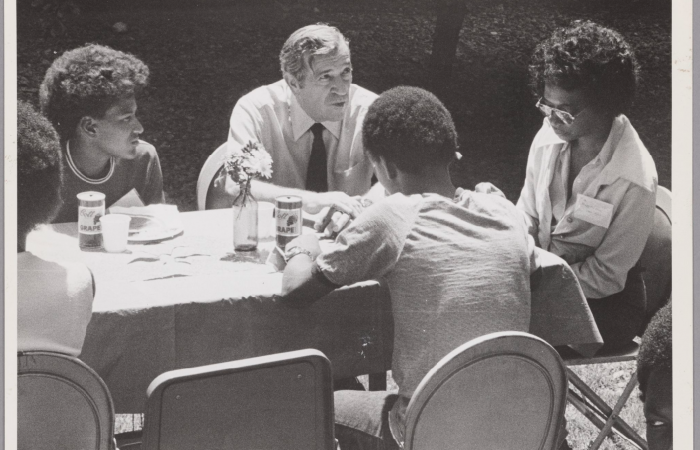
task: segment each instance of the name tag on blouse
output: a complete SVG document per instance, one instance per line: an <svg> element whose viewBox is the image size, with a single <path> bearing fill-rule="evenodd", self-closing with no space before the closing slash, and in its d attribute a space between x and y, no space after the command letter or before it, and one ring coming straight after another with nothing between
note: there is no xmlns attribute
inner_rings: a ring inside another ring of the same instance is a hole
<svg viewBox="0 0 700 450"><path fill-rule="evenodd" d="M574 208L573 217L604 228L608 228L612 219L613 205L584 195L578 194Z"/></svg>

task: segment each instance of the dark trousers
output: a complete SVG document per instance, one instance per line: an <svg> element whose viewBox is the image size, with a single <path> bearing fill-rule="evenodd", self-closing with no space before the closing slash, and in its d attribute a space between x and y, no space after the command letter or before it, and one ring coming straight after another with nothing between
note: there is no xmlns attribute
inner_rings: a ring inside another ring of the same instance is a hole
<svg viewBox="0 0 700 450"><path fill-rule="evenodd" d="M591 311L604 343L603 347L599 351L612 351L622 348L637 336L645 322L646 292L640 265L631 269L627 277L625 288L620 292L607 297L596 299L587 299Z"/></svg>
<svg viewBox="0 0 700 450"><path fill-rule="evenodd" d="M334 396L335 416L335 435L341 450L398 450L399 446L393 438L388 423L388 414L398 397L397 392L383 391L336 391Z"/></svg>
<svg viewBox="0 0 700 450"><path fill-rule="evenodd" d="M333 391L345 390L349 390L364 391L365 389L361 382L360 382L358 378L354 377L349 377L351 378L346 378L333 381Z"/></svg>

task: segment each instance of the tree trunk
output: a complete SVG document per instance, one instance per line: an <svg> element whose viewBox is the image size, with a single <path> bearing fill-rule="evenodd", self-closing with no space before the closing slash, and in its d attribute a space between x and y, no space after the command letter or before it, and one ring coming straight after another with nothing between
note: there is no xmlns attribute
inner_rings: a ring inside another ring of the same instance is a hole
<svg viewBox="0 0 700 450"><path fill-rule="evenodd" d="M437 5L437 18L433 41L431 60L431 86L434 93L443 99L448 90L460 32L464 17L466 13L466 0L440 0Z"/></svg>

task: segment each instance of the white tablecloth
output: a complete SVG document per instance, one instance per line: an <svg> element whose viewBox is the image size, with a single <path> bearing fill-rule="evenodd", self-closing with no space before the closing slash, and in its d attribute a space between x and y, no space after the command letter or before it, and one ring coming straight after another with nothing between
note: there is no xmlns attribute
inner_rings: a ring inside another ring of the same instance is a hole
<svg viewBox="0 0 700 450"><path fill-rule="evenodd" d="M273 240L262 241L257 252L234 254L232 239L232 212L228 210L181 213L185 233L177 238L154 244L129 245L126 254L111 254L101 251L81 251L77 244L77 224L55 224L36 231L29 236L27 250L46 259L83 261L92 269L97 289L93 309L81 358L104 379L113 397L117 413L136 413L144 410L147 387L156 376L165 371L305 348L316 348L324 352L332 362L334 377L340 378L390 369L393 336L389 294L385 286L375 280L339 289L307 309L291 308L280 300L282 274L264 262L275 244ZM544 252L540 257L543 269L533 277L533 289L531 331L554 345L570 344L590 353L600 346L601 340L577 282L569 266L556 256Z"/></svg>

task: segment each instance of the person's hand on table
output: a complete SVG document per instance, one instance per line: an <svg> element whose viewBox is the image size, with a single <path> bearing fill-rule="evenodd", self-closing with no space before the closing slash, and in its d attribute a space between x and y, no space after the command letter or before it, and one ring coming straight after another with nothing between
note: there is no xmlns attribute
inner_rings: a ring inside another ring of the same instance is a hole
<svg viewBox="0 0 700 450"><path fill-rule="evenodd" d="M327 207L322 210L313 228L318 232L323 234L323 237L330 238L336 235L351 223L352 220L356 218L359 213L355 214L346 213L334 207ZM372 202L359 196L355 197L361 205L362 210L371 205Z"/></svg>
<svg viewBox="0 0 700 450"><path fill-rule="evenodd" d="M308 252L312 260L315 260L321 253L321 249L319 243L319 239L316 234L312 233L313 234L302 234L291 241L286 245L285 250L285 254L295 247L298 247Z"/></svg>
<svg viewBox="0 0 700 450"><path fill-rule="evenodd" d="M315 260L321 253L318 236L314 233L309 234L302 234L288 243L285 249L285 259L287 263L285 267L282 282L282 297L286 304L295 307L303 307L328 294L335 288L328 283L321 281L313 275Z"/></svg>
<svg viewBox="0 0 700 450"><path fill-rule="evenodd" d="M352 197L340 191L331 191L333 192L315 193L310 193L304 197L304 211L310 214L317 214L327 207L332 208L354 217L362 211L362 206L360 201L360 197Z"/></svg>
<svg viewBox="0 0 700 450"><path fill-rule="evenodd" d="M352 215L344 213L332 207L324 207L321 211L314 225L315 231L322 234L322 237L329 238L344 228L352 219Z"/></svg>

